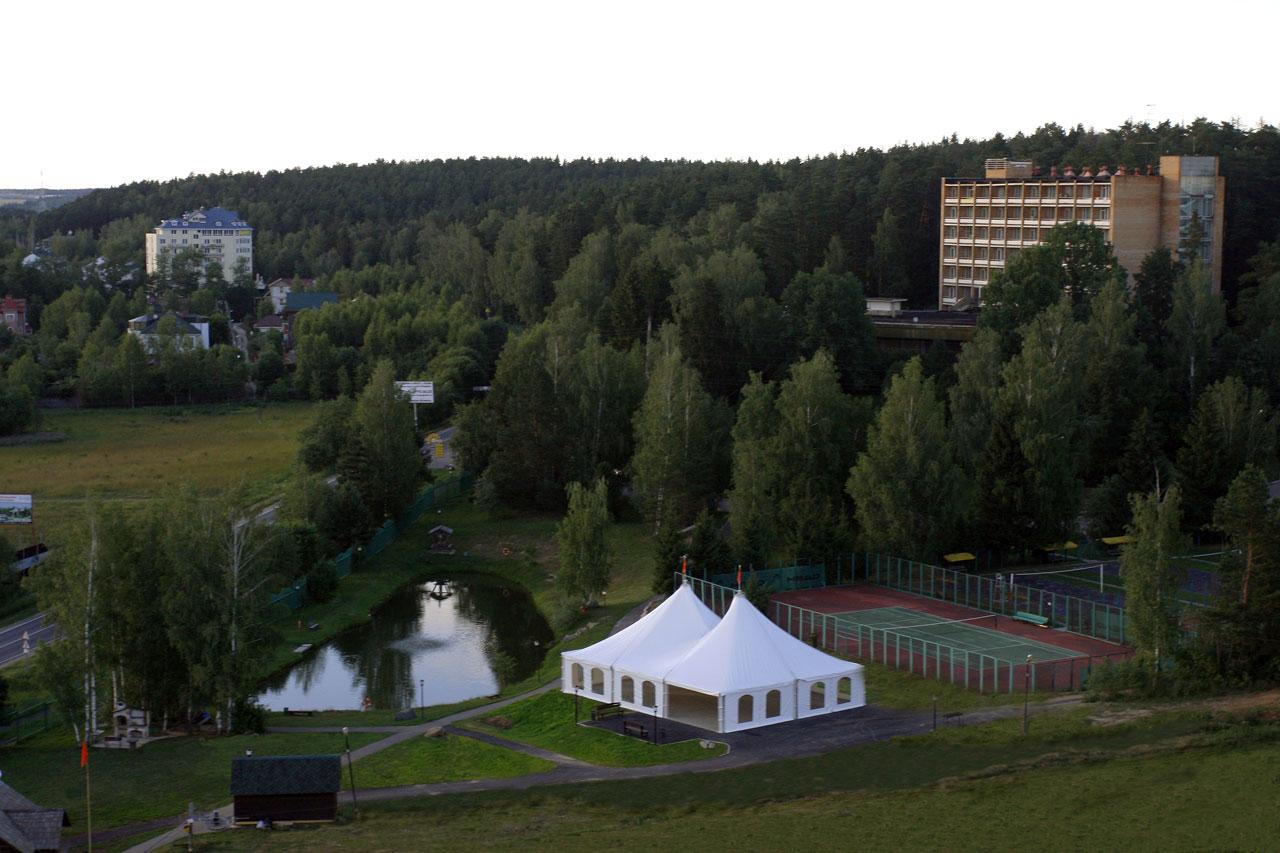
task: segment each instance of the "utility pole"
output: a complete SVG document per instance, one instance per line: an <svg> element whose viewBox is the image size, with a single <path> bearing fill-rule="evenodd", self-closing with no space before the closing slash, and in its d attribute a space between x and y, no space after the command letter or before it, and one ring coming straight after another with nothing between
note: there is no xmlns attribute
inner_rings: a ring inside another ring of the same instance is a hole
<svg viewBox="0 0 1280 853"><path fill-rule="evenodd" d="M344 737L346 754L348 761L349 776L352 792L352 799L355 819L358 821L359 814L356 787L349 740L349 728L343 725L342 730Z"/></svg>
<svg viewBox="0 0 1280 853"><path fill-rule="evenodd" d="M1026 658L1026 663L1024 669L1024 709L1022 731L1023 736L1028 735L1029 727L1029 690L1032 662L1032 655L1028 654Z"/></svg>

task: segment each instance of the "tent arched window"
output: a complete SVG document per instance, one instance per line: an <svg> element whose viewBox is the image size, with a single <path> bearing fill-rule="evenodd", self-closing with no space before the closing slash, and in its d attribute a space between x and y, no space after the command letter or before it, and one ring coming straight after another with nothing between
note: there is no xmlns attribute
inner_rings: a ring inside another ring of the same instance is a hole
<svg viewBox="0 0 1280 853"><path fill-rule="evenodd" d="M634 680L629 676L623 676L621 679L621 701L628 702L634 702Z"/></svg>
<svg viewBox="0 0 1280 853"><path fill-rule="evenodd" d="M738 703L737 722L740 723L751 722L754 718L754 695L746 694L739 697Z"/></svg>
<svg viewBox="0 0 1280 853"><path fill-rule="evenodd" d="M653 682L649 681L642 681L642 703L645 707L656 708L656 703L655 686Z"/></svg>
<svg viewBox="0 0 1280 853"><path fill-rule="evenodd" d="M766 718L773 718L781 716L781 690L774 689L769 691L766 695L765 706L765 714Z"/></svg>
<svg viewBox="0 0 1280 853"><path fill-rule="evenodd" d="M604 695L604 674L602 669L594 666L591 670L591 692L601 695Z"/></svg>
<svg viewBox="0 0 1280 853"><path fill-rule="evenodd" d="M810 710L818 710L824 708L826 703L826 687L825 682L815 682L810 685L809 704Z"/></svg>
<svg viewBox="0 0 1280 853"><path fill-rule="evenodd" d="M851 678L846 676L839 679L837 683L837 704L845 704L851 701L852 697L851 684Z"/></svg>
<svg viewBox="0 0 1280 853"><path fill-rule="evenodd" d="M573 663L571 669L571 674L572 686L575 688L584 688L584 669L581 663Z"/></svg>

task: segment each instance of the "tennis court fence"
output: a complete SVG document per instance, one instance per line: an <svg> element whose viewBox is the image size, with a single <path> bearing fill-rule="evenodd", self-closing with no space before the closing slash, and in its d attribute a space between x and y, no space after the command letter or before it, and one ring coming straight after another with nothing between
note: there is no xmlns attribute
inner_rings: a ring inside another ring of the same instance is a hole
<svg viewBox="0 0 1280 853"><path fill-rule="evenodd" d="M1000 656L956 647L944 642L921 639L893 629L854 624L836 614L830 614L771 600L768 614L773 622L794 637L813 646L849 659L875 663L985 693L1016 692L1026 689L1039 692L1069 692L1081 690L1092 669L1109 661L1121 661L1129 655L1127 651L1028 662L1008 660ZM724 615L733 599L734 589L690 576L693 590L707 606L719 615ZM1002 617L992 613L980 626L998 629ZM1010 634L1010 646L1018 646L1018 638ZM976 620L955 620L972 625Z"/></svg>
<svg viewBox="0 0 1280 853"><path fill-rule="evenodd" d="M1022 613L1047 619L1049 626L1113 643L1126 644L1128 640L1126 613L1123 607L1033 586L1009 582L1003 578L970 574L897 557L868 553L863 556L859 574L872 584L1006 616Z"/></svg>

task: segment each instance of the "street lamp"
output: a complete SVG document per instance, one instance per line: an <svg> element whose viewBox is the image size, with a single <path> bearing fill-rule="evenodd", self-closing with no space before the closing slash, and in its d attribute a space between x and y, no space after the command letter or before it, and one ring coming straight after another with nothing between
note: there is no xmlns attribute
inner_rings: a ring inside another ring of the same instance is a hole
<svg viewBox="0 0 1280 853"><path fill-rule="evenodd" d="M1028 654L1026 658L1026 664L1024 668L1024 710L1022 732L1024 736L1028 733L1029 725L1029 690L1032 660L1032 655Z"/></svg>
<svg viewBox="0 0 1280 853"><path fill-rule="evenodd" d="M420 707L425 714L425 680L420 678Z"/></svg>
<svg viewBox="0 0 1280 853"><path fill-rule="evenodd" d="M358 819L358 805L356 787L349 740L349 728L343 725L342 730L345 743L345 749L348 761L349 775L352 793L353 807L356 821Z"/></svg>

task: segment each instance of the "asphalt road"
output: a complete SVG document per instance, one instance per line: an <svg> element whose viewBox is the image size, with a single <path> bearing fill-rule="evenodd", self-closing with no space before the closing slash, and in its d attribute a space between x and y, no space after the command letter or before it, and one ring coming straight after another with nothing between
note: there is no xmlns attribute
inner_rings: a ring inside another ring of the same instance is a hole
<svg viewBox="0 0 1280 853"><path fill-rule="evenodd" d="M42 613L0 629L0 667L18 660L33 653L38 645L52 640L57 636L58 630L56 625L51 623L46 624L45 615ZM27 638L24 644L24 634Z"/></svg>

